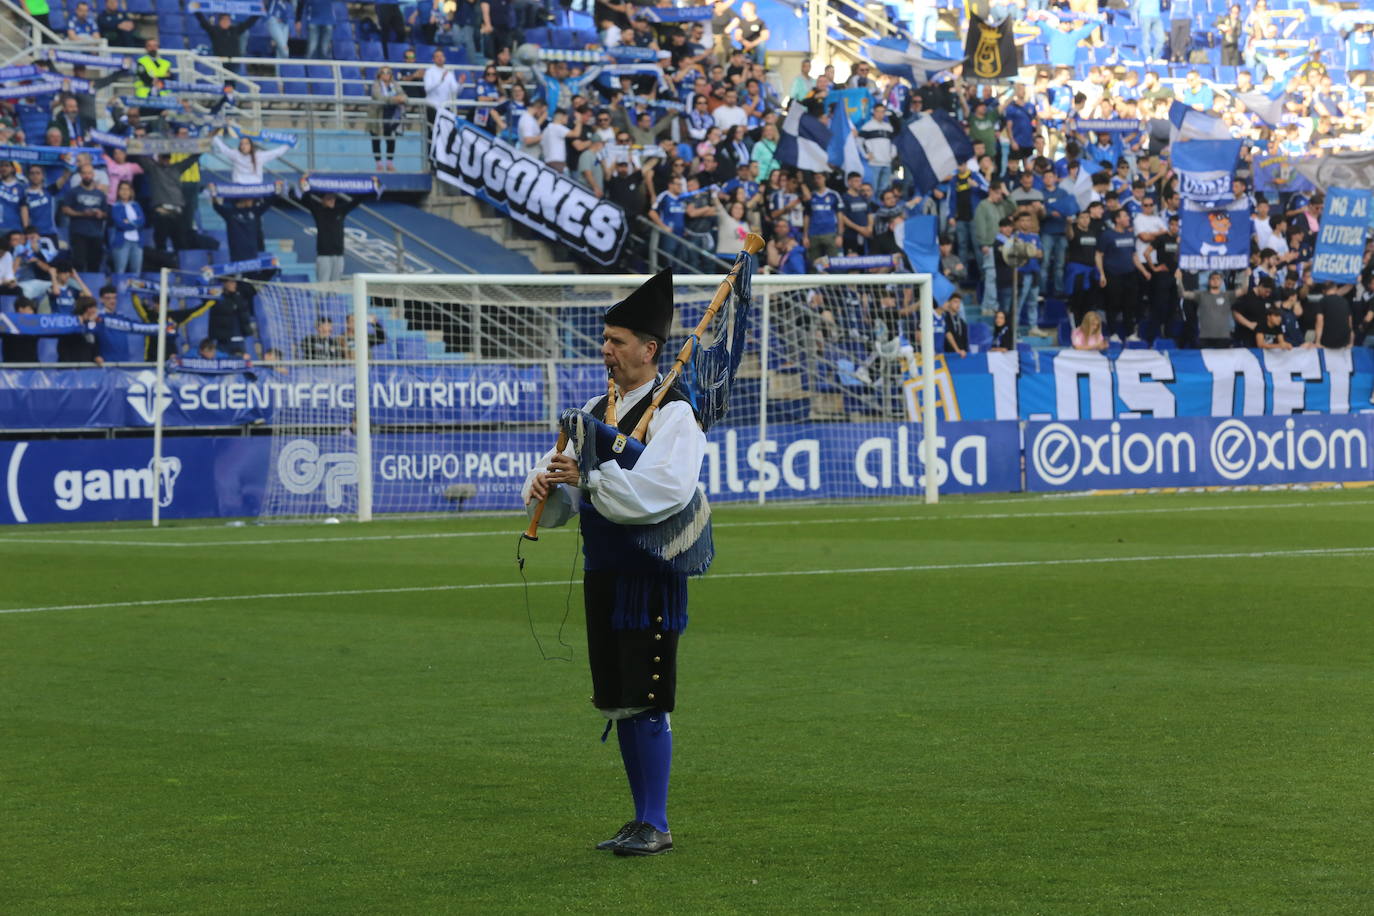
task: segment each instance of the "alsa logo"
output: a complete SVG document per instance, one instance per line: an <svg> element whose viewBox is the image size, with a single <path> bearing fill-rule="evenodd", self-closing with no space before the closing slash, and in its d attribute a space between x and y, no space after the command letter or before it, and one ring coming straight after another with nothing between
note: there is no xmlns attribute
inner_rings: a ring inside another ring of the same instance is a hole
<svg viewBox="0 0 1374 916"><path fill-rule="evenodd" d="M165 381L159 387L156 374L148 369L139 373L127 391L127 402L145 422L151 424L155 423L158 410L164 411L174 403L172 391Z"/></svg>
<svg viewBox="0 0 1374 916"><path fill-rule="evenodd" d="M119 500L151 501L156 480L159 506L165 508L173 503L176 482L182 470L181 460L174 456L151 460L144 468L130 468L75 470L58 471L52 480L58 508L74 512L86 503Z"/></svg>

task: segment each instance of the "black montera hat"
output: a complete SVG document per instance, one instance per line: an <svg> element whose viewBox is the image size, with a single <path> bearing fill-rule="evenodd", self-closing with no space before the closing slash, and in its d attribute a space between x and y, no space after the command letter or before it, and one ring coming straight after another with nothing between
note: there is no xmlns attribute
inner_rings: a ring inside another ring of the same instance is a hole
<svg viewBox="0 0 1374 916"><path fill-rule="evenodd" d="M648 280L624 299L607 309L604 315L604 324L627 328L631 330L652 335L665 342L669 336L674 309L672 269L667 268Z"/></svg>

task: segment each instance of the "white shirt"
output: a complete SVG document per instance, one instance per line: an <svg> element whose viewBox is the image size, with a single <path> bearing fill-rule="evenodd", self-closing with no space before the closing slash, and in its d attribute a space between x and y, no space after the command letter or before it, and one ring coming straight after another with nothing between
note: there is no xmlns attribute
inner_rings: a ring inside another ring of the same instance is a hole
<svg viewBox="0 0 1374 916"><path fill-rule="evenodd" d="M737 105L733 106L721 105L711 113L716 125L725 131L735 126L747 125L748 117L743 108Z"/></svg>
<svg viewBox="0 0 1374 916"><path fill-rule="evenodd" d="M425 69L424 76L424 84L426 104L432 107L439 108L456 99L458 92L457 82L453 72L437 65L433 65Z"/></svg>
<svg viewBox="0 0 1374 916"><path fill-rule="evenodd" d="M520 115L518 126L518 133L522 142L522 149L530 141L537 141L543 134L538 120L530 112L526 111ZM525 151L533 151L531 146Z"/></svg>
<svg viewBox="0 0 1374 916"><path fill-rule="evenodd" d="M16 281L16 277L13 262L13 253L8 251L0 256L0 284L11 284Z"/></svg>
<svg viewBox="0 0 1374 916"><path fill-rule="evenodd" d="M590 473L586 482L593 506L607 519L618 524L652 524L670 517L688 504L698 486L706 440L687 402L677 401L665 405L656 411L649 425L645 449L632 469L627 470L614 463L606 463ZM624 394L618 408L622 416L653 391L655 382L649 382ZM546 471L555 452L550 449L526 477L521 498L527 503L530 498L530 487L535 475ZM588 401L584 407L589 413L600 397ZM563 453L576 458L572 444Z"/></svg>
<svg viewBox="0 0 1374 916"><path fill-rule="evenodd" d="M567 155L566 136L571 130L566 125L550 122L544 129L542 137L542 157L545 162L567 162Z"/></svg>
<svg viewBox="0 0 1374 916"><path fill-rule="evenodd" d="M1133 224L1133 232L1137 235L1136 252L1143 261L1145 257L1145 252L1151 243L1139 240L1139 236L1143 233L1151 233L1166 232L1168 227L1166 221L1157 214L1149 215L1142 213L1134 217Z"/></svg>
<svg viewBox="0 0 1374 916"><path fill-rule="evenodd" d="M1067 175L1060 181L1060 186L1075 197L1080 209L1085 209L1094 198L1094 193L1092 187L1091 177L1080 163L1077 178Z"/></svg>

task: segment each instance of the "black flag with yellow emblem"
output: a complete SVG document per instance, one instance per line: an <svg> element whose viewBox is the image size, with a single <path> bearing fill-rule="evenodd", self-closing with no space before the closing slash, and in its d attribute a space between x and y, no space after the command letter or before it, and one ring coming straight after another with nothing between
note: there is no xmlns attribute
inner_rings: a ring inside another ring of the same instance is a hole
<svg viewBox="0 0 1374 916"><path fill-rule="evenodd" d="M965 52L965 77L984 80L1009 79L1016 76L1019 68L1019 51L1014 41L1013 22L1009 17L998 25L990 25L977 15L970 14Z"/></svg>

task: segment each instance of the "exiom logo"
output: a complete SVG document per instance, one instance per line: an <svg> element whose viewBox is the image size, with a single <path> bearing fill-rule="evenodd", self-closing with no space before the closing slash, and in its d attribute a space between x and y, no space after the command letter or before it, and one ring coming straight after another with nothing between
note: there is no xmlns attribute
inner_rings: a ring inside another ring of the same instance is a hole
<svg viewBox="0 0 1374 916"><path fill-rule="evenodd" d="M1286 479L1295 473L1307 476L1334 471L1339 478L1368 466L1370 442L1364 431L1357 428L1333 428L1314 426L1302 428L1290 417L1278 429L1266 430L1236 418L1218 423L1208 434L1197 435L1189 430L1157 431L1112 422L1105 433L1094 435L1055 421L1039 429L1029 447L1028 466L1044 483L1054 487L1132 482L1132 478L1153 478L1157 484L1186 485L1202 479L1241 483L1258 474L1281 472Z"/></svg>

